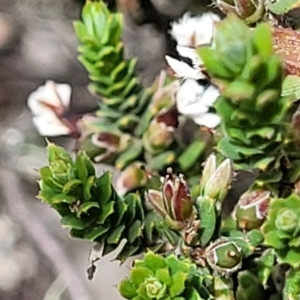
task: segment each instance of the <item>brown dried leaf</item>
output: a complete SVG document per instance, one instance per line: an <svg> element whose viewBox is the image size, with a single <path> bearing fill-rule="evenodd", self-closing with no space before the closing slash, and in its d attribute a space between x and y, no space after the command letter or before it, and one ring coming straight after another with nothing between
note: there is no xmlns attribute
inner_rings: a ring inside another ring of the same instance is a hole
<svg viewBox="0 0 300 300"><path fill-rule="evenodd" d="M275 52L282 57L284 61L287 74L300 76L300 32L295 31L289 28L273 28L273 34L274 48Z"/></svg>

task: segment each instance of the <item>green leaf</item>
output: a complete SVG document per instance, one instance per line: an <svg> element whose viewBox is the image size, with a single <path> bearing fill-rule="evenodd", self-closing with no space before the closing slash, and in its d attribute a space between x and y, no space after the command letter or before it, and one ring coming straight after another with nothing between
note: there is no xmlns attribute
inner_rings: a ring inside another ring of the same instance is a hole
<svg viewBox="0 0 300 300"><path fill-rule="evenodd" d="M128 257L135 255L141 252L141 247L140 243L137 243L132 245L126 244L125 246L122 250L118 255L116 259L120 260L122 264Z"/></svg>
<svg viewBox="0 0 300 300"><path fill-rule="evenodd" d="M114 202L112 201L107 203L106 202L105 206L102 206L101 212L98 219L98 223L102 225L103 224L104 224L109 216L114 213Z"/></svg>
<svg viewBox="0 0 300 300"><path fill-rule="evenodd" d="M253 229L247 233L247 237L250 244L254 247L258 247L262 244L264 240L264 236L263 235L259 229Z"/></svg>
<svg viewBox="0 0 300 300"><path fill-rule="evenodd" d="M132 141L132 144L129 145L119 156L115 163L115 167L118 169L122 169L135 160L142 154L143 148L142 142L138 140Z"/></svg>
<svg viewBox="0 0 300 300"><path fill-rule="evenodd" d="M39 175L40 175L43 182L50 188L57 192L61 192L63 185L53 180L52 175L52 173L49 167L44 167L39 170Z"/></svg>
<svg viewBox="0 0 300 300"><path fill-rule="evenodd" d="M81 42L85 36L86 37L88 34L88 33L84 24L80 21L75 21L74 20L73 25L76 35Z"/></svg>
<svg viewBox="0 0 300 300"><path fill-rule="evenodd" d="M76 197L74 196L62 194L60 193L61 194L56 194L50 198L49 204L50 203L52 205L60 203L65 203L72 204L76 201Z"/></svg>
<svg viewBox="0 0 300 300"><path fill-rule="evenodd" d="M196 290L195 288L191 287L190 286L187 290L187 293L184 293L188 295L182 299L184 300L186 299L191 300L199 300L210 299L208 298L202 298ZM181 297L178 298L181 299Z"/></svg>
<svg viewBox="0 0 300 300"><path fill-rule="evenodd" d="M135 220L136 208L137 203L138 199L138 197L136 194L132 193L131 193L127 195L126 196L124 200L127 205L127 209L124 215L124 222L126 222L126 224L130 224Z"/></svg>
<svg viewBox="0 0 300 300"><path fill-rule="evenodd" d="M226 67L223 62L219 54L213 49L205 47L198 49L198 52L205 65L206 69L215 76L217 77L226 79L230 80L235 77L234 76L233 72Z"/></svg>
<svg viewBox="0 0 300 300"><path fill-rule="evenodd" d="M239 80L235 80L227 85L222 94L224 96L231 99L231 101L235 103L239 103L244 104L241 102L245 101L248 101L254 97L256 92L256 87L251 83L244 81Z"/></svg>
<svg viewBox="0 0 300 300"><path fill-rule="evenodd" d="M147 213L144 223L144 232L146 237L150 244L152 243L154 238L153 236L153 232L155 229L156 224L160 218L160 221L163 221L161 217L156 214L156 213L152 211L153 212L149 211L151 212Z"/></svg>
<svg viewBox="0 0 300 300"><path fill-rule="evenodd" d="M181 272L177 272L171 276L172 278L172 282L173 282L170 288L169 289L170 296L173 297L178 296L184 291L185 287L185 282L187 278L188 274L186 273Z"/></svg>
<svg viewBox="0 0 300 300"><path fill-rule="evenodd" d="M169 272L167 268L160 268L158 269L157 269L155 273L155 277L161 282L167 285L168 286L170 286L172 282L172 280L170 276Z"/></svg>
<svg viewBox="0 0 300 300"><path fill-rule="evenodd" d="M74 179L69 181L64 185L62 192L67 195L77 195L79 191L80 186L81 188L82 182L78 179Z"/></svg>
<svg viewBox="0 0 300 300"><path fill-rule="evenodd" d="M81 215L82 214L87 213L90 209L95 208L99 208L99 204L96 202L86 202L81 205L80 205L79 209L77 213L77 217L80 217Z"/></svg>
<svg viewBox="0 0 300 300"><path fill-rule="evenodd" d="M131 226L129 227L128 232L128 242L131 244L139 237L142 235L142 225L143 225L141 221L139 220L135 220Z"/></svg>
<svg viewBox="0 0 300 300"><path fill-rule="evenodd" d="M249 29L245 22L233 14L230 14L222 21L216 24L216 30L214 40L214 45L218 53L224 64L229 69L235 73L240 73L246 61L246 46L245 39L249 33ZM234 31L234 35L232 34Z"/></svg>
<svg viewBox="0 0 300 300"><path fill-rule="evenodd" d="M95 37L96 35L98 39L101 40L105 31L109 30L109 28L107 28L107 24L109 13L104 3L103 2L99 2L97 3L93 3L92 7L91 8L91 14L93 19L94 27L94 31Z"/></svg>
<svg viewBox="0 0 300 300"><path fill-rule="evenodd" d="M136 291L136 287L133 282L129 279L125 279L118 285L118 289L121 295L126 299L130 299L134 298L137 294Z"/></svg>
<svg viewBox="0 0 300 300"><path fill-rule="evenodd" d="M107 239L107 243L110 244L117 244L119 243L123 232L126 227L125 225L121 225L121 226L116 227L112 232Z"/></svg>
<svg viewBox="0 0 300 300"><path fill-rule="evenodd" d="M104 205L110 198L112 194L111 179L111 174L108 172L106 172L96 180L97 193L99 196L99 203L102 205Z"/></svg>
<svg viewBox="0 0 300 300"><path fill-rule="evenodd" d="M176 152L172 151L166 151L164 152L159 154L153 157L149 160L149 167L153 170L161 170L165 168L167 166L169 166L175 162L177 158Z"/></svg>
<svg viewBox="0 0 300 300"><path fill-rule="evenodd" d="M170 269L171 274L172 274L176 273L180 271L186 273L190 272L189 271L189 268L187 264L185 262L181 261L174 255L168 255L170 256L166 257L165 261L167 265Z"/></svg>
<svg viewBox="0 0 300 300"><path fill-rule="evenodd" d="M109 230L111 228L108 226L102 226L98 225L100 226L94 226L90 229L89 230L85 230L84 237L84 239L94 241L99 238Z"/></svg>
<svg viewBox="0 0 300 300"><path fill-rule="evenodd" d="M123 217L126 211L128 206L127 205L123 200L119 199L117 200L116 200L114 209L115 213L114 225L117 226L119 226L121 223Z"/></svg>
<svg viewBox="0 0 300 300"><path fill-rule="evenodd" d="M94 31L93 17L91 11L92 11L93 3L91 2L87 2L85 6L83 8L82 13L82 17L84 24L85 25L88 32L92 37L95 34Z"/></svg>
<svg viewBox="0 0 300 300"><path fill-rule="evenodd" d="M48 160L50 164L53 162L61 160L62 161L66 164L68 164L72 165L73 163L72 159L69 153L64 149L52 143L48 143L47 147L48 159Z"/></svg>
<svg viewBox="0 0 300 300"><path fill-rule="evenodd" d="M186 150L179 156L178 161L179 164L183 172L184 171L185 171L192 167L199 159L200 157L204 152L206 147L206 143L204 141L200 140L195 140L194 142L190 144Z"/></svg>
<svg viewBox="0 0 300 300"><path fill-rule="evenodd" d="M216 225L216 217L217 219L216 213L215 204L213 199L203 197L199 197L196 202L197 209L200 217L201 223L200 236L201 246L204 247L209 243L214 233Z"/></svg>
<svg viewBox="0 0 300 300"><path fill-rule="evenodd" d="M88 177L95 174L94 168L86 154L82 152L80 152L76 157L75 165L76 169L77 178L84 184L86 183Z"/></svg>
<svg viewBox="0 0 300 300"><path fill-rule="evenodd" d="M276 249L284 249L286 248L286 244L279 238L276 230L267 232L265 235L265 239L264 244L272 247Z"/></svg>
<svg viewBox="0 0 300 300"><path fill-rule="evenodd" d="M90 176L87 180L85 186L84 185L83 195L84 201L87 201L89 200L94 196L91 194L91 190L94 185L96 179L95 176Z"/></svg>
<svg viewBox="0 0 300 300"><path fill-rule="evenodd" d="M258 274L257 276L260 282L263 286L266 286L269 278L271 276L273 268L275 264L275 256L274 249L268 249L258 258L255 260L258 268Z"/></svg>
<svg viewBox="0 0 300 300"><path fill-rule="evenodd" d="M278 251L276 252L278 256L278 262L281 263L286 263L290 265L294 268L299 268L300 266L300 249L298 248L290 248L289 250L285 251Z"/></svg>
<svg viewBox="0 0 300 300"><path fill-rule="evenodd" d="M153 253L154 252L147 252L144 258L144 262L145 266L154 272L155 272L160 269L162 269L166 267L166 264L164 259L161 255Z"/></svg>
<svg viewBox="0 0 300 300"><path fill-rule="evenodd" d="M267 57L271 55L272 55L273 51L272 38L272 34L271 29L268 23L261 23L254 29L252 37L252 42L254 46L260 55Z"/></svg>
<svg viewBox="0 0 300 300"><path fill-rule="evenodd" d="M75 216L71 214L67 215L65 215L61 220L61 222L62 226L69 227L79 230L81 230L85 228L85 225L83 221Z"/></svg>
<svg viewBox="0 0 300 300"><path fill-rule="evenodd" d="M154 275L154 274L149 268L143 267L136 267L138 268L133 268L130 273L130 277L132 281L135 285L135 286L139 286L145 279Z"/></svg>

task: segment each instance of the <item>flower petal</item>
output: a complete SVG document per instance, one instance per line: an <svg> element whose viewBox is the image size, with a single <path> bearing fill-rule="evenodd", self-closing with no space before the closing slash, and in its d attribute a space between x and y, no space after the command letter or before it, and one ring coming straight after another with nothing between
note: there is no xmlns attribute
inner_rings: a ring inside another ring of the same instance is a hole
<svg viewBox="0 0 300 300"><path fill-rule="evenodd" d="M206 88L199 84L196 80L192 79L186 79L182 84L179 89L176 96L177 108L180 113L184 115L197 115L208 112L208 107L207 105L203 105L201 101L201 98L205 89Z"/></svg>
<svg viewBox="0 0 300 300"><path fill-rule="evenodd" d="M50 80L43 86L41 86L35 91L30 94L27 101L29 107L33 115L39 115L43 114L47 111L51 110L50 106L62 110L64 110L69 107L70 103L71 95L71 87L67 84L57 84Z"/></svg>
<svg viewBox="0 0 300 300"><path fill-rule="evenodd" d="M169 56L165 56L167 62L169 66L175 73L177 77L182 78L187 78L202 79L206 77L201 73L200 68L194 68L190 66L186 63L182 61L176 59Z"/></svg>
<svg viewBox="0 0 300 300"><path fill-rule="evenodd" d="M194 118L194 121L196 124L204 126L208 128L213 128L217 127L220 123L220 117L217 115L213 113L205 113L207 114L200 115Z"/></svg>
<svg viewBox="0 0 300 300"><path fill-rule="evenodd" d="M177 22L172 23L172 28L170 32L180 46L193 47L195 48L202 45L210 44L212 40L214 32L215 23L221 19L215 14L210 12L206 12L200 16L192 17L190 13L187 13Z"/></svg>
<svg viewBox="0 0 300 300"><path fill-rule="evenodd" d="M62 122L53 114L53 116L49 115L44 116L46 115L35 116L33 117L33 121L38 131L41 136L55 136L66 135L71 134L72 130Z"/></svg>

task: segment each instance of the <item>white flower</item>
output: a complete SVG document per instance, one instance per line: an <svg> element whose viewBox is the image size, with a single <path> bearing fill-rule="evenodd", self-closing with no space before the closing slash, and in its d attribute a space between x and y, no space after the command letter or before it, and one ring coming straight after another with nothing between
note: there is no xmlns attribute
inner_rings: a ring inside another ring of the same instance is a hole
<svg viewBox="0 0 300 300"><path fill-rule="evenodd" d="M206 78L202 72L199 66L192 67L188 64L182 61L176 59L169 56L165 56L166 60L169 66L173 71L178 78L192 78L197 80L198 79L202 79Z"/></svg>
<svg viewBox="0 0 300 300"><path fill-rule="evenodd" d="M200 16L192 17L190 13L184 14L182 18L177 22L172 22L172 28L170 32L177 42L179 46L182 46L196 48L202 45L207 45L211 43L214 33L215 23L221 20L216 14L210 12L206 12Z"/></svg>
<svg viewBox="0 0 300 300"><path fill-rule="evenodd" d="M29 107L33 115L33 121L37 129L42 136L52 136L67 135L73 133L74 127L64 116L65 113L69 111L70 102L71 98L71 89L70 85L66 84L56 84L55 82L48 80L44 86L41 86L35 91L30 94L27 101Z"/></svg>
<svg viewBox="0 0 300 300"><path fill-rule="evenodd" d="M201 66L203 62L196 50L197 47L211 44L215 29L215 23L221 20L216 14L208 12L200 16L192 17L190 13L186 13L178 22L172 22L172 28L170 32L177 42L177 50L180 56L190 59L191 63L191 66L183 61L166 56L167 63L174 72L177 77L182 78L187 78L202 79L206 77L201 71Z"/></svg>
<svg viewBox="0 0 300 300"><path fill-rule="evenodd" d="M176 96L177 108L180 113L193 119L196 124L205 126L209 128L214 128L220 124L220 118L216 114L209 112L209 108L215 103L220 94L217 88L212 85L204 86L200 84L194 79L189 78L184 81L181 85L178 91Z"/></svg>

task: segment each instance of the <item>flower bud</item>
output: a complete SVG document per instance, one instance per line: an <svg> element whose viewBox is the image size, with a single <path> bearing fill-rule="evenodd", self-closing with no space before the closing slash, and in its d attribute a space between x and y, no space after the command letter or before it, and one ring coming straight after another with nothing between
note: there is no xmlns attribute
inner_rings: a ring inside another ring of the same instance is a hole
<svg viewBox="0 0 300 300"><path fill-rule="evenodd" d="M152 189L148 190L146 197L152 205L156 211L164 217L171 227L178 229L184 228L186 225L185 223L192 217L193 207L193 203L187 184L182 175L176 176L173 174L171 169L169 169L167 174L163 181L162 187L160 191Z"/></svg>
<svg viewBox="0 0 300 300"><path fill-rule="evenodd" d="M205 185L206 185L209 179L215 171L217 167L216 164L216 156L213 154L211 154L207 159L205 163L205 165L202 174L200 190L200 193L203 194L204 192Z"/></svg>
<svg viewBox="0 0 300 300"><path fill-rule="evenodd" d="M169 126L164 122L158 122L155 118L149 125L148 130L144 133L143 138L143 143L146 150L153 154L156 154L161 152L164 150L173 142L174 138L174 127L170 126Z"/></svg>
<svg viewBox="0 0 300 300"><path fill-rule="evenodd" d="M235 272L241 267L242 261L242 253L240 249L235 242L231 241L223 240L219 240L212 244L205 250L206 254L206 258L208 263L212 268L218 272L223 275L227 275L231 273Z"/></svg>
<svg viewBox="0 0 300 300"><path fill-rule="evenodd" d="M270 192L263 190L256 190L252 191L249 191L243 194L237 204L235 211L235 218L237 219L239 227L245 230L250 230L255 228L259 228L263 223L267 214L268 209L270 200Z"/></svg>
<svg viewBox="0 0 300 300"><path fill-rule="evenodd" d="M227 160L223 161L210 177L205 186L204 192L204 196L221 201L223 200L227 193L230 186L232 174L232 170L231 163L229 159L225 159Z"/></svg>
<svg viewBox="0 0 300 300"><path fill-rule="evenodd" d="M122 171L118 178L116 182L116 188L119 194L122 195L126 194L127 192L132 191L138 188L145 186L147 182L147 176L145 172L141 167L142 163L137 162L133 164L132 164Z"/></svg>

